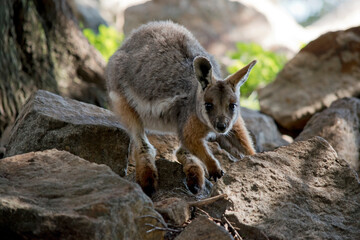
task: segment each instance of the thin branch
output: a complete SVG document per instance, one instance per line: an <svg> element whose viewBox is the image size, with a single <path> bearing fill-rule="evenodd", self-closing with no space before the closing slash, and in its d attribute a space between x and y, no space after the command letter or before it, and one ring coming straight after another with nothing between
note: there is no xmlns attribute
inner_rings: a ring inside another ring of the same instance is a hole
<svg viewBox="0 0 360 240"><path fill-rule="evenodd" d="M227 194L223 194L219 195L212 197L204 199L198 201L194 201L187 203L190 205L188 206L198 207L211 204L212 203L220 199L226 199L228 197Z"/></svg>
<svg viewBox="0 0 360 240"><path fill-rule="evenodd" d="M157 230L160 231L166 231L177 232L181 232L181 230L175 229L164 227L160 227L150 224L146 223L145 226L149 226L153 228L151 229L146 231L146 233L150 233Z"/></svg>
<svg viewBox="0 0 360 240"><path fill-rule="evenodd" d="M145 215L138 217L141 218L146 218L150 217L148 218L152 218L156 219L159 223L161 223L164 228L167 228L167 225L163 220L156 216L150 215Z"/></svg>
<svg viewBox="0 0 360 240"><path fill-rule="evenodd" d="M236 240L242 240L242 238L238 233L235 228L227 218L223 215L222 218L222 220L226 222L227 225L228 223L229 232L230 232L234 235Z"/></svg>

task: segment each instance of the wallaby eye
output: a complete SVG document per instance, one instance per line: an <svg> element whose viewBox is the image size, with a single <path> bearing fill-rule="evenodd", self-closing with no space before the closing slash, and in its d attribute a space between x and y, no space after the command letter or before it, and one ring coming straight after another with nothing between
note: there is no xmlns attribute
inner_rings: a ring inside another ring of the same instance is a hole
<svg viewBox="0 0 360 240"><path fill-rule="evenodd" d="M211 103L207 103L209 102L205 103L205 108L207 112L208 110L208 112L212 110L213 108L213 104Z"/></svg>
<svg viewBox="0 0 360 240"><path fill-rule="evenodd" d="M237 105L233 103L230 103L229 105L229 109L230 111L234 111Z"/></svg>

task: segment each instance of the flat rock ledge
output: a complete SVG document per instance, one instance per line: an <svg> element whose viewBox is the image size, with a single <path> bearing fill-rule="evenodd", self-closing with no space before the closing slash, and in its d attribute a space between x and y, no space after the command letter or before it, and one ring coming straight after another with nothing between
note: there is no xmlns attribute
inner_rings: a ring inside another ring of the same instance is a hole
<svg viewBox="0 0 360 240"><path fill-rule="evenodd" d="M91 163L67 152L53 149L41 152L33 152L0 160L0 233L1 239L163 239L164 232L160 231L145 232L153 228L147 224L163 227L160 223L164 219L154 210L152 202L142 191L139 186L120 177L107 166Z"/></svg>
<svg viewBox="0 0 360 240"><path fill-rule="evenodd" d="M214 216L220 217L223 213L239 230L240 235L242 235L241 229L250 229L263 239L359 239L360 233L360 184L359 177L346 161L338 157L336 152L327 141L320 137L315 137L305 141L295 142L288 146L281 147L272 152L261 153L250 157L246 157L237 163L230 163L226 158L221 160L227 174L214 185L213 195L226 194L230 197L227 201L229 207L222 212L221 206L226 204L226 200L217 203L213 208L208 210ZM261 239L255 237L250 239Z"/></svg>
<svg viewBox="0 0 360 240"><path fill-rule="evenodd" d="M34 151L41 151L54 148L67 151L92 162L108 165L112 170L122 176L126 175L127 165L127 155L129 142L129 138L127 134L120 125L111 111L89 104L66 98L57 95L43 90L39 90L31 97L25 105L16 121L14 126L11 131L8 143L6 147L6 157Z"/></svg>

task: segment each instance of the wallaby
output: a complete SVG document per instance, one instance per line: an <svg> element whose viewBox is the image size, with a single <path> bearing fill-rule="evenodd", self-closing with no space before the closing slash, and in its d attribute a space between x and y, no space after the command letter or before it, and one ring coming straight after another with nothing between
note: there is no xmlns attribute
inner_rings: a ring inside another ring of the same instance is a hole
<svg viewBox="0 0 360 240"><path fill-rule="evenodd" d="M131 153L136 160L136 179L146 194L150 195L156 190L158 174L155 164L156 149L149 143L145 130L152 130L160 132L176 132L181 144L176 154L178 159L183 165L189 190L196 194L203 188L205 180L205 172L215 180L222 177L224 173L219 164L207 147L205 140L210 133L221 134L228 134L230 130L238 139L244 154L253 155L255 151L247 130L241 117L239 103L240 87L247 79L252 68L256 64L256 60L233 74L222 80L219 66L214 57L207 53L191 33L184 27L169 21L153 22L143 25L131 33L119 49L110 59L106 70L107 86L112 108L131 137L133 147Z"/></svg>

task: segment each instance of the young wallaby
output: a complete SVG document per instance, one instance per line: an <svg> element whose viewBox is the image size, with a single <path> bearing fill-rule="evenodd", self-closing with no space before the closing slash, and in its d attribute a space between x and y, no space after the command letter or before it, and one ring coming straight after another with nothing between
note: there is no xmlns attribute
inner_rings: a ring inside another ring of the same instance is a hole
<svg viewBox="0 0 360 240"><path fill-rule="evenodd" d="M203 188L205 177L205 171L215 180L222 177L224 173L221 169L219 164L207 147L205 140L209 133L226 134L231 130L242 144L241 149L245 149L244 154L253 155L255 151L247 130L241 117L239 103L240 86L247 80L250 71L257 61L254 61L234 74L225 79L221 78L219 66L212 56L208 53L204 49L189 31L183 27L170 21L148 23L138 28L124 41L120 49L110 58L107 68L107 86L113 111L119 116L120 121L130 135L133 147L131 153L136 160L136 179L146 194L151 195L156 189L158 176L155 161L156 150L149 142L144 129L162 132L176 132L182 145L177 152L177 158L183 165L188 187L195 194Z"/></svg>

